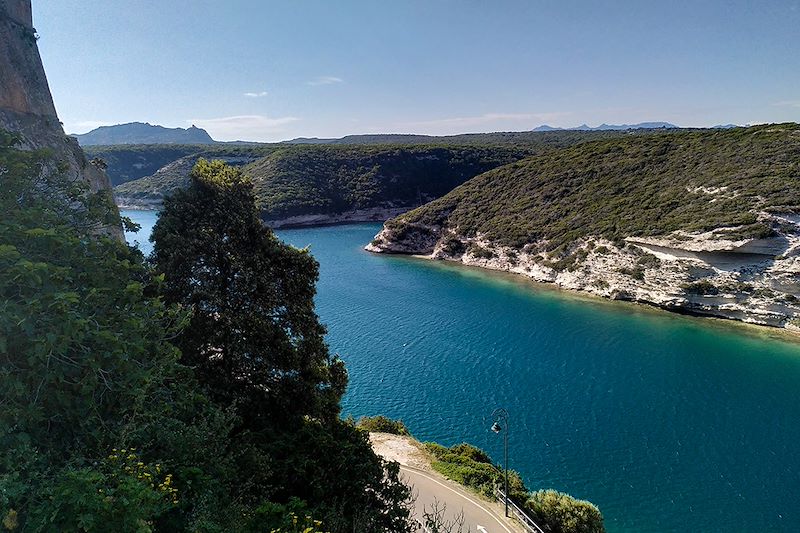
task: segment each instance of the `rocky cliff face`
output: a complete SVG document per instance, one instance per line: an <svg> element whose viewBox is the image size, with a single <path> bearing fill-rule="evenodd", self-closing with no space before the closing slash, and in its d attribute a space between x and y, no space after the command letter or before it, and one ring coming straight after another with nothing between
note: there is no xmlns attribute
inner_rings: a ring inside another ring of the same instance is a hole
<svg viewBox="0 0 800 533"><path fill-rule="evenodd" d="M520 250L499 246L481 237L467 238L443 227L412 224L384 228L365 249L378 253L399 253L423 255L431 259L455 261L470 265L520 274L540 282L554 283L562 288L583 291L606 298L641 302L674 311L713 316L757 324L781 327L800 331L800 222L800 216L792 214L779 215L762 213L759 219L776 230L771 238L735 240L724 235L736 228L700 233L677 232L660 238L629 237L624 244L593 237L583 238L571 244L569 260L553 261L534 242Z"/></svg>
<svg viewBox="0 0 800 533"><path fill-rule="evenodd" d="M37 46L37 37L33 26L30 0L0 0L0 128L20 134L22 138L21 148L31 150L45 148L50 149L56 160L66 165L69 178L87 183L90 192L111 191L108 179L102 169L96 167L88 161L75 139L66 136L57 116ZM110 231L121 238L121 228L110 228Z"/></svg>

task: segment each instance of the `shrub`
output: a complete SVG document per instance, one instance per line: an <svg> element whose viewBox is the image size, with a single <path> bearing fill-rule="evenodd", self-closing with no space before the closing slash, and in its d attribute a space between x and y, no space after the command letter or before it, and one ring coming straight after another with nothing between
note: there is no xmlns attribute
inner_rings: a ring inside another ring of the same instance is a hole
<svg viewBox="0 0 800 533"><path fill-rule="evenodd" d="M618 269L618 272L629 276L635 279L640 281L644 280L644 270L641 266L637 266L633 268L627 267L622 267Z"/></svg>
<svg viewBox="0 0 800 533"><path fill-rule="evenodd" d="M463 254L466 250L466 247L464 243L458 239L453 237L448 237L443 243L442 247L442 251L451 256L455 256Z"/></svg>
<svg viewBox="0 0 800 533"><path fill-rule="evenodd" d="M490 259L496 256L493 251L482 246L476 243L472 243L469 247L468 251L472 255L477 258L484 259Z"/></svg>
<svg viewBox="0 0 800 533"><path fill-rule="evenodd" d="M448 448L435 443L426 443L425 447L434 456L435 460L432 464L433 469L450 479L474 490L488 497L494 497L494 487L503 483L503 470L492 463L490 458L486 452L469 444L464 443ZM528 496L523 481L517 472L509 471L509 491L511 498L521 502Z"/></svg>
<svg viewBox="0 0 800 533"><path fill-rule="evenodd" d="M590 502L576 499L564 493L550 489L533 492L525 503L525 507L533 514L532 518L547 531L553 533L604 533L605 529L602 516L598 508Z"/></svg>
<svg viewBox="0 0 800 533"><path fill-rule="evenodd" d="M680 287L690 294L705 295L715 295L719 293L719 288L713 283L707 280L702 280L682 285Z"/></svg>
<svg viewBox="0 0 800 533"><path fill-rule="evenodd" d="M661 266L661 260L656 256L649 253L645 253L637 260L637 264L645 268L657 268Z"/></svg>
<svg viewBox="0 0 800 533"><path fill-rule="evenodd" d="M402 420L394 420L382 415L371 417L365 416L360 418L356 424L358 428L371 432L381 432L404 436L409 436L410 433Z"/></svg>

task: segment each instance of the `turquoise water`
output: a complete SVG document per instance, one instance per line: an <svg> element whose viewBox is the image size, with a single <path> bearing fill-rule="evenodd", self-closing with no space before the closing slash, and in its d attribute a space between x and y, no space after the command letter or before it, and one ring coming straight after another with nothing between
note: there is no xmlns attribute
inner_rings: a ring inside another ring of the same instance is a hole
<svg viewBox="0 0 800 533"><path fill-rule="evenodd" d="M344 357L350 373L350 386L343 403L343 413L356 416L381 413L404 420L417 437L447 444L470 441L502 459L502 439L489 431L491 410L501 405L511 413L510 462L532 488L552 487L595 502L603 511L609 532L691 531L800 531L800 346L716 321L682 317L637 306L578 298L515 278L411 258L372 255L360 250L381 227L375 223L342 226L279 231L280 238L297 246L309 246L322 267L316 302L332 349ZM149 227L155 214L129 211L128 215Z"/></svg>

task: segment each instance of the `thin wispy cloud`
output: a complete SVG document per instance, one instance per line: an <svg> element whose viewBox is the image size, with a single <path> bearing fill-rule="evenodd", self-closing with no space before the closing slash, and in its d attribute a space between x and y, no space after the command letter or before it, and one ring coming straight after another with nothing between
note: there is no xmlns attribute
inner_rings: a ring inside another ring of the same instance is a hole
<svg viewBox="0 0 800 533"><path fill-rule="evenodd" d="M307 85L315 86L328 85L343 83L344 80L338 77L330 76L321 76L307 82L306 81Z"/></svg>
<svg viewBox="0 0 800 533"><path fill-rule="evenodd" d="M250 98L258 98L267 96L269 93L266 91L261 91L259 92L247 92L243 93L244 96Z"/></svg>
<svg viewBox="0 0 800 533"><path fill-rule="evenodd" d="M782 101L776 102L772 104L773 106L792 107L796 107L800 108L800 100L784 100L786 101Z"/></svg>
<svg viewBox="0 0 800 533"><path fill-rule="evenodd" d="M263 115L240 115L225 117L187 120L186 124L193 124L207 130L212 137L222 140L266 140L276 133L284 131L284 127L301 119L291 116L283 117L270 117Z"/></svg>

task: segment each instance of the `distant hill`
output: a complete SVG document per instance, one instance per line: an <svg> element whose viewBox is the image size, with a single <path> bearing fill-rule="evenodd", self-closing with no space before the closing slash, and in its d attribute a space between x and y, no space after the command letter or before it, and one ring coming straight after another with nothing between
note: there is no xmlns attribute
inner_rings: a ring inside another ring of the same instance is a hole
<svg viewBox="0 0 800 533"><path fill-rule="evenodd" d="M313 138L304 137L283 141L279 144L376 145L479 145L502 144L561 144L566 140L588 140L587 135L596 135L598 140L602 135L619 135L618 130L609 128L607 132L596 129L581 129L561 130L553 127L549 130L508 132L468 133L440 136L417 134L365 134L349 135L339 138Z"/></svg>
<svg viewBox="0 0 800 533"><path fill-rule="evenodd" d="M161 126L138 122L100 127L84 134L73 135L82 146L101 145L154 144L212 144L216 143L206 131L193 125L189 128L168 128Z"/></svg>
<svg viewBox="0 0 800 533"><path fill-rule="evenodd" d="M554 127L547 125L543 125L536 127L531 131L535 132L566 131L614 131L634 129L660 129L664 128L671 129L676 129L680 127L667 122L644 122L635 124L623 124L617 125L604 123L596 127L591 127L586 124L571 128L564 128Z"/></svg>

